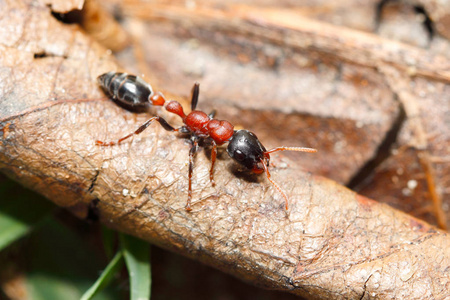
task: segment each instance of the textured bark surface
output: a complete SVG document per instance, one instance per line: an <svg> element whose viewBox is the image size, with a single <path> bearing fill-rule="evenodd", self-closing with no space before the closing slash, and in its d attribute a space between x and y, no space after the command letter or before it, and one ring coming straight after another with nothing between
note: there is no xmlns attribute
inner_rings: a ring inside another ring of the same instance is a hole
<svg viewBox="0 0 450 300"><path fill-rule="evenodd" d="M368 34L313 21L288 12L235 7L231 12L201 8L187 10L182 7L141 7L147 17L170 21L147 30L143 25L130 22L136 33L145 32L154 47L148 47L146 41L134 48L137 56L150 53L148 77L176 94L188 95L192 81L182 76L197 77L202 84L201 108L220 107L220 116L255 131L266 146L278 146L278 142L318 148L320 153L296 155L295 162L281 155L273 157L272 176L290 197L290 211L284 211L284 200L264 178L241 172L222 150L216 165L216 187L209 183L209 151L200 151L196 157L193 182L195 199L192 213L184 211L187 195L187 161L189 146L185 139L165 131L155 124L135 138L118 146L105 148L95 146L95 140L112 140L134 130L147 119L149 115L129 113L105 98L95 82L98 74L118 68L112 55L75 26L60 23L52 15L49 7L30 1L2 2L0 29L0 123L2 127L0 143L0 167L2 172L83 217L89 204L96 201L102 223L200 261L263 287L287 291L310 298L386 299L390 298L443 299L450 296L450 240L449 235L411 216L359 195L332 181L314 174L325 174L344 183L353 178L377 153L379 147L400 118L407 119L399 134L399 149L406 149L388 158L395 164L418 158L418 169L430 163L429 155L448 156L448 128L435 139L420 139L427 126L441 129L448 121L449 61L445 57ZM433 182L444 187L448 169L432 167ZM208 55L196 70L194 53ZM415 97L425 97L418 117ZM212 54L218 44L222 50L221 60ZM158 109L173 125L180 121ZM412 89L421 85L428 98ZM129 2L127 14L137 13ZM381 194L386 185L376 190ZM216 73L208 72L216 65Z"/></svg>

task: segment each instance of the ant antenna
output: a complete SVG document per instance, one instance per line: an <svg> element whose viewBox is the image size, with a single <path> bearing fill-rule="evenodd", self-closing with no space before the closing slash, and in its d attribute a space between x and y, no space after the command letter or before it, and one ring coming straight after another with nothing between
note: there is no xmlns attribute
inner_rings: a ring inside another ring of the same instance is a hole
<svg viewBox="0 0 450 300"><path fill-rule="evenodd" d="M277 147L270 150L263 152L268 155L268 154L280 151L291 151L304 152L313 153L317 152L317 149L312 148L298 147ZM262 164L268 180L274 185L277 190L281 193L285 200L285 209L288 210L288 198L284 191L281 188L276 182L271 179L271 176L267 166L265 163L264 159L259 159Z"/></svg>
<svg viewBox="0 0 450 300"><path fill-rule="evenodd" d="M277 190L281 193L285 200L285 206L286 212L288 209L288 198L284 191L281 188L276 182L271 179L271 176L267 166L264 160L265 159L260 159L260 161L262 164L268 180L274 185Z"/></svg>
<svg viewBox="0 0 450 300"><path fill-rule="evenodd" d="M313 153L317 152L317 149L312 148L298 147L278 147L264 152L266 153L264 154L275 153L273 152L284 151L291 151L304 152Z"/></svg>

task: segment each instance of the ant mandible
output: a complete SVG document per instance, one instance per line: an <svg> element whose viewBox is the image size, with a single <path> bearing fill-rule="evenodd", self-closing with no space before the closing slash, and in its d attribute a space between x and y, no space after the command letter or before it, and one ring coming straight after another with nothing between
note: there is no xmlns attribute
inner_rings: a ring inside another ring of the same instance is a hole
<svg viewBox="0 0 450 300"><path fill-rule="evenodd" d="M194 156L198 149L200 144L208 143L212 145L211 157L210 180L213 186L215 185L214 178L214 167L217 155L217 147L228 142L227 152L236 162L257 174L265 173L267 178L285 199L285 207L288 211L288 197L278 184L272 179L268 169L271 153L282 151L317 152L316 149L300 147L278 147L267 151L253 132L246 130L234 130L234 126L228 121L214 119L215 111L209 114L196 110L199 94L199 84L195 83L192 89L191 111L187 116L179 102L173 100L168 102L160 91L155 93L150 85L137 76L112 71L99 76L98 81L101 87L122 106L133 111L144 111L151 105L164 107L168 111L177 115L182 119L184 126L177 128L172 127L166 120L158 116L150 118L135 131L115 141L109 142L95 141L98 146L112 146L118 144L127 139L142 132L156 120L166 131L178 132L191 135L191 145L189 153L188 197L185 209L191 212L192 188L192 176L194 164Z"/></svg>

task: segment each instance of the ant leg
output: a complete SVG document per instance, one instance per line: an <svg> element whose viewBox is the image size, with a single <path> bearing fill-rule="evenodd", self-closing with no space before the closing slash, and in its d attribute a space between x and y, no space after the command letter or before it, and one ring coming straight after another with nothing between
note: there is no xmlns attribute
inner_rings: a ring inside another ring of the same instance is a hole
<svg viewBox="0 0 450 300"><path fill-rule="evenodd" d="M200 83L196 82L193 87L192 90L191 107L191 111L194 111L196 108L198 102L199 94L199 84Z"/></svg>
<svg viewBox="0 0 450 300"><path fill-rule="evenodd" d="M189 163L188 182L188 197L187 202L185 207L186 211L190 211L192 210L191 206L192 192L192 177L194 165L194 156L197 151L198 147L198 142L195 140L189 152Z"/></svg>
<svg viewBox="0 0 450 300"><path fill-rule="evenodd" d="M286 212L288 209L288 198L284 191L281 188L276 182L271 179L271 176L269 172L268 168L263 159L260 160L263 166L265 173L266 171L267 178L275 187L282 195L284 197L285 201L285 206Z"/></svg>
<svg viewBox="0 0 450 300"><path fill-rule="evenodd" d="M291 151L306 152L313 153L317 152L317 150L313 148L297 147L279 147L266 151L265 154L267 154L272 153L280 151Z"/></svg>
<svg viewBox="0 0 450 300"><path fill-rule="evenodd" d="M112 146L118 144L134 135L136 135L142 132L154 121L158 121L165 130L170 131L178 131L178 129L176 129L169 124L168 124L166 120L160 117L153 117L148 120L135 131L121 138L117 141L107 142L103 142L98 140L96 141L96 145L103 146Z"/></svg>
<svg viewBox="0 0 450 300"><path fill-rule="evenodd" d="M214 167L217 155L217 144L213 141L212 140L213 146L211 153L211 160L210 177L210 181L213 187L214 185L215 187L214 174Z"/></svg>
<svg viewBox="0 0 450 300"><path fill-rule="evenodd" d="M209 118L212 119L214 118L217 112L215 109L211 111L208 115Z"/></svg>

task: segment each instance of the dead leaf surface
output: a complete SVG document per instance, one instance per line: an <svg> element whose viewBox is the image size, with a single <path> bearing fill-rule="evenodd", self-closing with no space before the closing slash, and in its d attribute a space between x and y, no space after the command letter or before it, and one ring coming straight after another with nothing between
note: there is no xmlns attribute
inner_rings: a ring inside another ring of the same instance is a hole
<svg viewBox="0 0 450 300"><path fill-rule="evenodd" d="M62 13L67 13L74 10L80 10L82 9L85 2L84 0L40 0L41 3L45 4L50 6L53 12Z"/></svg>
<svg viewBox="0 0 450 300"><path fill-rule="evenodd" d="M321 154L312 159L295 153L285 153L307 169L338 181L380 201L386 202L445 229L450 218L448 181L450 173L448 159L450 145L448 116L450 107L448 94L449 62L447 55L450 44L435 35L427 50L370 34L309 19L303 15L318 15L320 11L315 4L285 9L274 3L267 8L229 4L218 11L212 1L194 9L185 8L183 4L161 5L147 5L135 0L126 0L123 11L130 16L166 22L151 23L146 30L137 31L135 26L129 29L135 33L148 68L136 68L146 74L156 71L159 76L154 80L175 90L189 90L187 83L201 81L203 86L201 107L207 110L220 106L220 115L256 132L270 146L301 144L320 148ZM381 35L394 36L399 32L392 29L404 28L405 41L427 41L427 35L408 19L406 24L379 25ZM336 22L335 16L345 15L344 8L348 7L355 14L363 9L351 1L332 5L335 11L317 18ZM370 29L369 25L358 19L346 23L349 27ZM370 3L365 9L365 16L370 10L374 20L376 3ZM372 22L367 16L366 23ZM389 18L382 14L381 19ZM405 152L409 148L410 156Z"/></svg>
<svg viewBox="0 0 450 300"><path fill-rule="evenodd" d="M0 144L0 167L3 172L79 215L83 215L88 204L97 199L102 222L116 229L130 233L163 247L196 259L264 287L286 291L311 298L359 299L364 298L401 298L422 299L447 297L450 285L449 256L450 239L448 234L410 216L359 195L331 181L307 172L298 164L280 156L274 157L273 178L289 193L290 209L286 214L283 200L264 178L253 177L238 171L225 153L221 155L216 167L216 188L209 184L209 162L207 151L199 152L195 162L193 211L189 213L184 210L187 193L187 160L189 147L184 139L168 133L155 125L133 140L116 147L102 148L94 145L94 140L110 140L132 131L149 116L128 113L105 99L96 84L96 77L106 71L117 69L111 55L75 27L62 24L53 18L48 7L18 2L5 4L0 29L0 61L1 91L0 122L2 129ZM387 102L378 102L369 98L365 104L375 106L366 113L373 118L359 120L355 114L349 123L363 122L363 129L370 137L362 138L372 152L396 118L399 109L388 104L394 97L391 90L383 93ZM342 96L334 112L326 111L307 102L303 106L286 98L282 109L310 116L308 122L328 126L338 119L351 113L339 109L348 99ZM361 72L355 66L343 72L351 78L367 77L369 88L388 84L372 70L379 67L373 63ZM441 71L430 59L417 62L419 79L438 76L441 81L449 80L443 64ZM355 55L335 53L340 59L353 60L364 66L364 58L375 54L358 48L368 45L356 43ZM358 92L354 88L339 81L332 84L337 90ZM325 82L326 73L319 70L311 81ZM294 36L299 32L286 24L276 23L286 31ZM259 108L274 104L258 94ZM323 49L326 45L313 38L309 47ZM251 110L254 102L240 103L239 109ZM212 84L207 88L218 94L226 90ZM395 59L395 47L391 46L388 63ZM171 76L168 70L153 76ZM331 61L328 70L336 70L335 62ZM357 163L369 159L354 156ZM270 16L266 16L264 26L271 23ZM304 143L322 150L321 145ZM365 157L364 151L356 150L356 154ZM311 161L326 159L318 155ZM169 121L176 123L176 119L167 116ZM331 119L326 122L314 116ZM258 92L254 86L248 93ZM333 143L333 138L329 138L329 148ZM382 116L383 121L377 120L376 115ZM343 178L357 169L351 169Z"/></svg>

